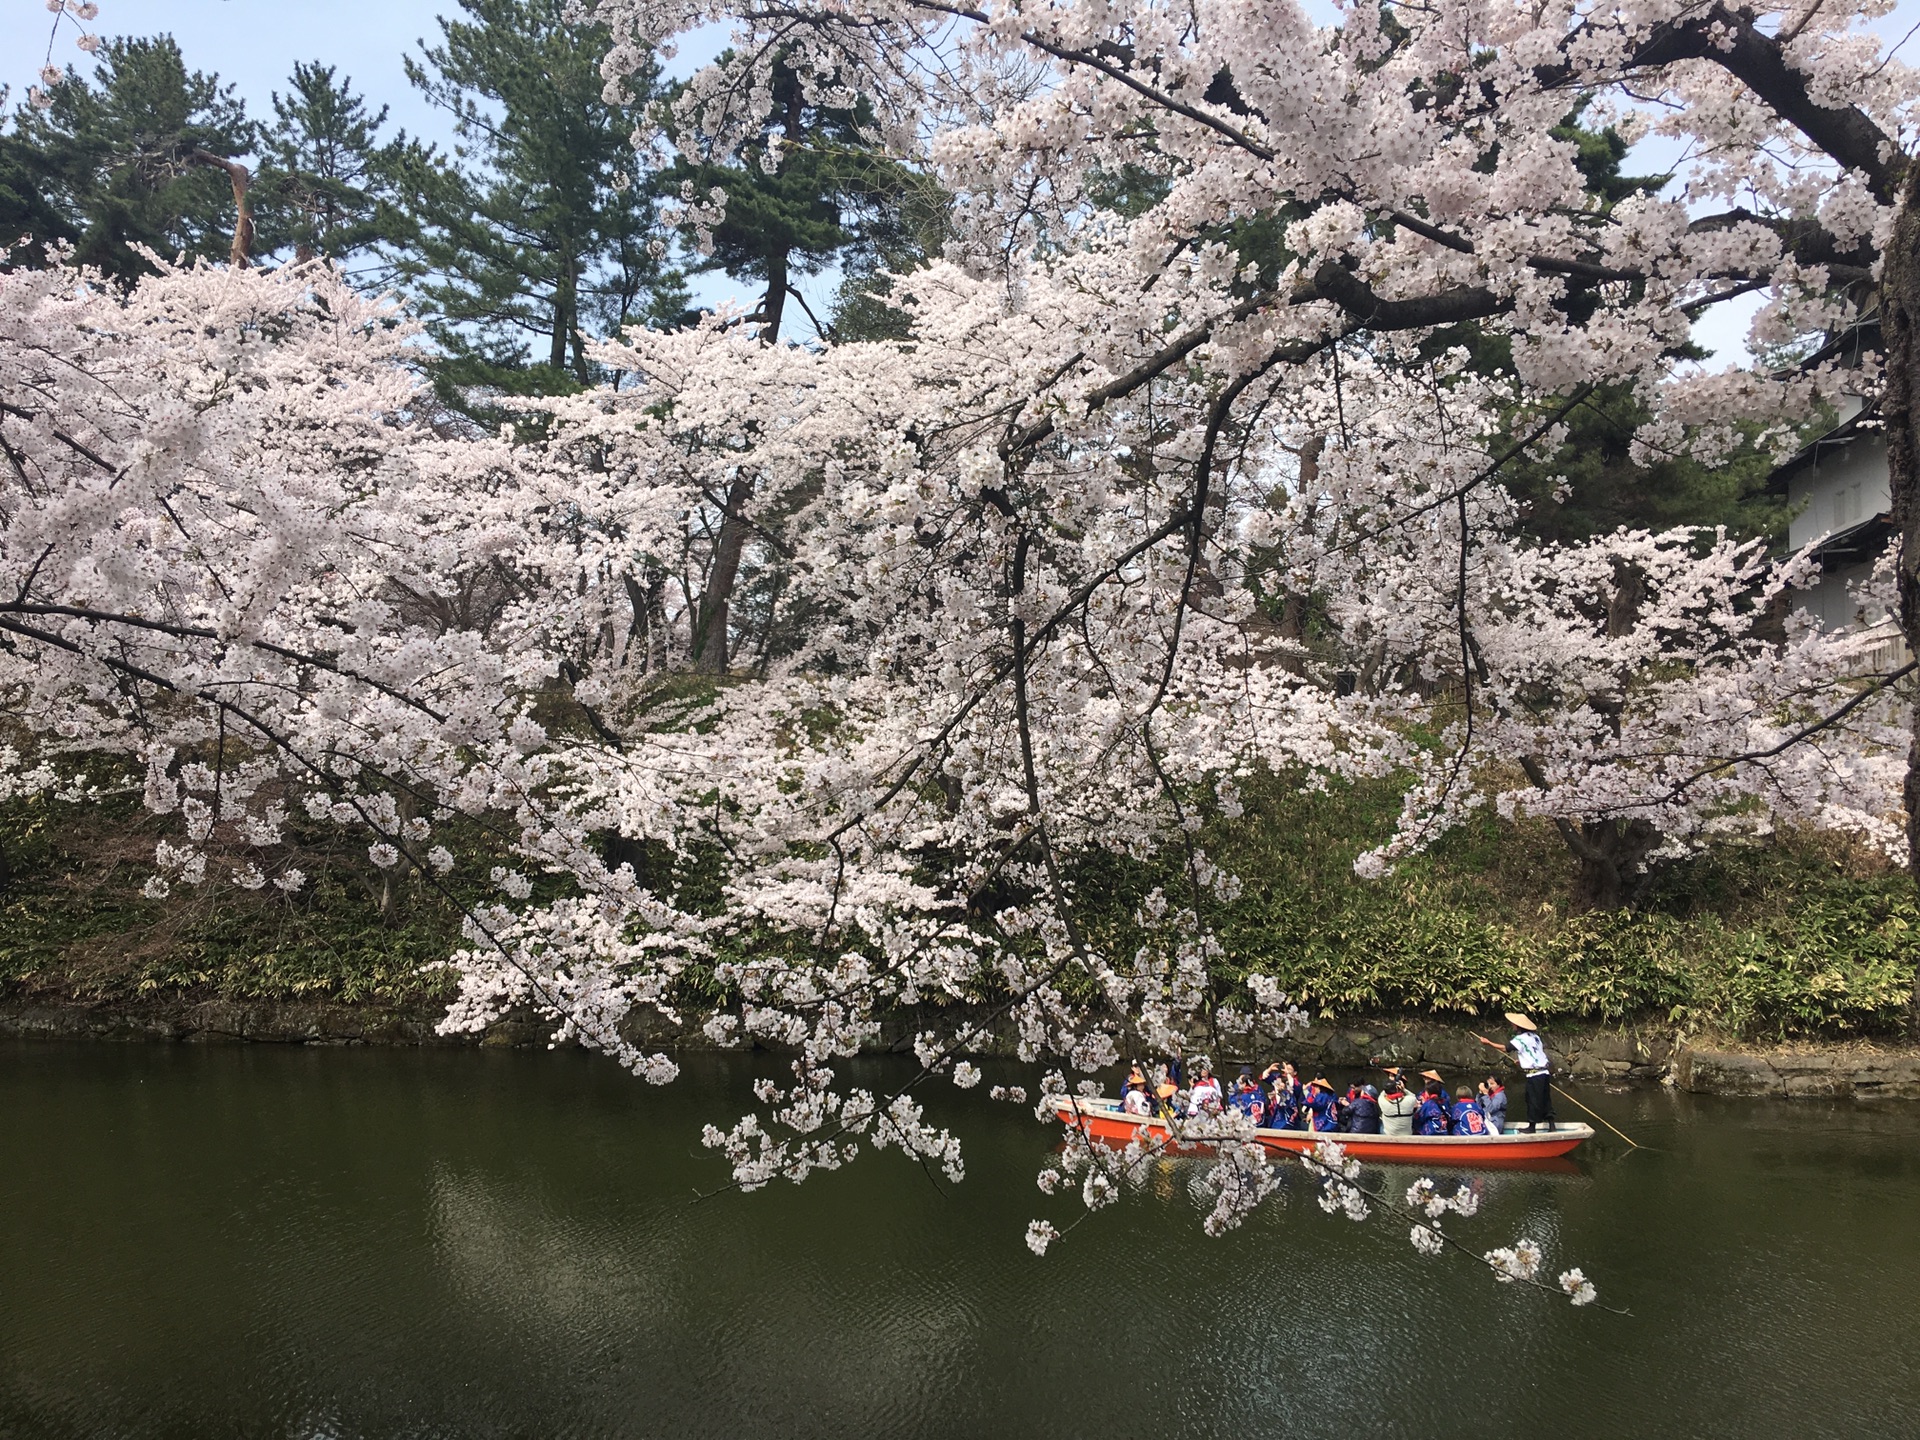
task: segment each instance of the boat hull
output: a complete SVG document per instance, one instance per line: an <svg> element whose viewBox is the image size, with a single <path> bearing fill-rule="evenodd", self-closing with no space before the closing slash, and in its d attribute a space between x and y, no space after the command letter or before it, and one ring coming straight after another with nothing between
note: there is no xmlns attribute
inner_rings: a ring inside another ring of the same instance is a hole
<svg viewBox="0 0 1920 1440"><path fill-rule="evenodd" d="M1338 1142L1355 1161L1473 1168L1521 1165L1562 1157L1595 1134L1586 1124L1562 1124L1552 1131L1514 1131L1490 1136L1389 1136L1266 1129L1255 1130L1254 1136L1265 1148L1277 1153L1310 1153L1323 1139ZM1083 1129L1090 1139L1125 1146L1143 1131L1164 1140L1170 1128L1158 1118L1132 1116L1123 1112L1114 1100L1096 1099L1058 1103L1056 1112L1063 1123ZM1192 1142L1204 1146L1207 1140L1196 1137Z"/></svg>

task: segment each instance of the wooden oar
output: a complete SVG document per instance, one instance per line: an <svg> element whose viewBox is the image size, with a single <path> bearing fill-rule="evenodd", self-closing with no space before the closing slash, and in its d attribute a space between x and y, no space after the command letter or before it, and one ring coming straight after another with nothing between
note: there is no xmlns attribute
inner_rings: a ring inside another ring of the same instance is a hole
<svg viewBox="0 0 1920 1440"><path fill-rule="evenodd" d="M1599 1121L1633 1148L1644 1148L1611 1123L1562 1088L1558 1093L1564 1098L1568 1100L1593 1118ZM1474 1032L1470 1032L1477 1041L1501 1053L1502 1058L1516 1064L1507 1052L1506 1048Z"/></svg>

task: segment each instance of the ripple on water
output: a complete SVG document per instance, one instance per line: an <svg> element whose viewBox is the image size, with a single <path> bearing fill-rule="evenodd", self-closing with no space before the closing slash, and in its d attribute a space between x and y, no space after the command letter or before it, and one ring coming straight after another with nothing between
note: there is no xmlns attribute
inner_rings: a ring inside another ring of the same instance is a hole
<svg viewBox="0 0 1920 1440"><path fill-rule="evenodd" d="M1534 1429L1554 1436L1920 1433L1920 1368L1902 1338L1920 1316L1920 1244L1907 1220L1920 1204L1920 1118L1910 1110L1708 1102L1660 1094L1583 1096L1654 1150L1596 1149L1572 1176L1502 1173L1479 1177L1480 1215L1448 1225L1478 1250L1532 1236L1555 1268L1578 1262L1630 1319L1500 1289L1468 1264L1414 1257L1399 1222L1358 1226L1320 1213L1309 1177L1290 1167L1278 1200L1221 1241L1200 1236L1202 1166L1171 1161L1039 1261L1020 1242L1028 1219L1074 1213L1033 1186L1053 1140L1025 1111L951 1091L930 1097L967 1142L968 1181L939 1186L895 1154L752 1196L722 1192L724 1165L696 1144L699 1125L737 1111L749 1076L745 1063L693 1062L679 1087L655 1092L582 1055L0 1047L0 1435L477 1436L1418 1435L1436 1440Z"/></svg>

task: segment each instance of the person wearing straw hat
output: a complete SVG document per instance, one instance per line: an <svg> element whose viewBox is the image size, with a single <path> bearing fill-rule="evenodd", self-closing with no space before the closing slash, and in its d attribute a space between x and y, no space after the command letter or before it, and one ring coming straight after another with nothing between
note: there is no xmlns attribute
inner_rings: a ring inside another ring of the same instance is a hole
<svg viewBox="0 0 1920 1440"><path fill-rule="evenodd" d="M1268 1065L1262 1077L1270 1088L1267 1125L1276 1129L1297 1129L1300 1113L1305 1103L1304 1091L1294 1067L1289 1063L1276 1063Z"/></svg>
<svg viewBox="0 0 1920 1440"><path fill-rule="evenodd" d="M1324 1078L1316 1078L1308 1085L1309 1129L1316 1132L1335 1132L1339 1127L1336 1093L1331 1083Z"/></svg>
<svg viewBox="0 0 1920 1440"><path fill-rule="evenodd" d="M1517 1031L1507 1043L1525 1077L1527 1112L1526 1133L1533 1133L1540 1123L1550 1132L1557 1128L1553 1103L1550 1061L1543 1041L1534 1022L1526 1014L1506 1011L1505 1018Z"/></svg>

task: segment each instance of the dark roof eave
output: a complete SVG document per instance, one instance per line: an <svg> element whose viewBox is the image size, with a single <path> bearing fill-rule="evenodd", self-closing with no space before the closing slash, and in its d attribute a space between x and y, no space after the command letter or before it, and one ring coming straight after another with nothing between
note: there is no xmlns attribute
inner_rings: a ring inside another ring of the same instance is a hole
<svg viewBox="0 0 1920 1440"><path fill-rule="evenodd" d="M1848 445L1863 434L1877 433L1867 429L1864 423L1878 418L1878 404L1868 407L1859 414L1817 437L1771 471L1763 488L1765 493L1784 494L1793 475L1816 462L1822 449Z"/></svg>
<svg viewBox="0 0 1920 1440"><path fill-rule="evenodd" d="M1824 569L1853 563L1876 556L1886 548L1896 533L1890 513L1884 512L1830 535L1816 546L1813 553Z"/></svg>

